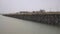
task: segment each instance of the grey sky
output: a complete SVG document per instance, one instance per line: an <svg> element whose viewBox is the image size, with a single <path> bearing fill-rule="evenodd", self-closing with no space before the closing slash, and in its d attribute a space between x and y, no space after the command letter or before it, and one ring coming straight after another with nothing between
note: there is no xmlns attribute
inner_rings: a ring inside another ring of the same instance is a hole
<svg viewBox="0 0 60 34"><path fill-rule="evenodd" d="M43 9L48 10L52 9L50 10L60 10L60 0L0 0L0 12L8 12L6 13L10 12L14 12L23 10L27 11L25 10L30 11Z"/></svg>

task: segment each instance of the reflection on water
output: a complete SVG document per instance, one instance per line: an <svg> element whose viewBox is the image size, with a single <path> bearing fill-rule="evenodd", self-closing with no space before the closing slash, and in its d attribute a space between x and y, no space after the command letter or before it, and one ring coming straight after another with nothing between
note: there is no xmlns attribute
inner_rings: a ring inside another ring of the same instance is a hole
<svg viewBox="0 0 60 34"><path fill-rule="evenodd" d="M0 34L60 34L60 27L50 25L42 24L35 22L28 21L17 19L8 17L2 16L0 16Z"/></svg>

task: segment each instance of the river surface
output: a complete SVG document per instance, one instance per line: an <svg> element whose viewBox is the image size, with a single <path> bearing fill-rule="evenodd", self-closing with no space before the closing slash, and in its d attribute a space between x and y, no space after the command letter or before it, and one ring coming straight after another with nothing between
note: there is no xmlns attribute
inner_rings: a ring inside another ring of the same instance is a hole
<svg viewBox="0 0 60 34"><path fill-rule="evenodd" d="M0 15L0 34L60 34L60 27L50 25L44 24L39 23L30 21L23 20L14 18L3 16Z"/></svg>

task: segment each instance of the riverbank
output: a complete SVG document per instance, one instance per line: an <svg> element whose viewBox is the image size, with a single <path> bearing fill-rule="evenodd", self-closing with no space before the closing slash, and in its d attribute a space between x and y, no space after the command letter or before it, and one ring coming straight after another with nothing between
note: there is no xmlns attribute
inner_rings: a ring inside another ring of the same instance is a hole
<svg viewBox="0 0 60 34"><path fill-rule="evenodd" d="M6 14L3 16L7 16L16 18L20 19L33 21L42 23L54 25L60 25L60 14Z"/></svg>

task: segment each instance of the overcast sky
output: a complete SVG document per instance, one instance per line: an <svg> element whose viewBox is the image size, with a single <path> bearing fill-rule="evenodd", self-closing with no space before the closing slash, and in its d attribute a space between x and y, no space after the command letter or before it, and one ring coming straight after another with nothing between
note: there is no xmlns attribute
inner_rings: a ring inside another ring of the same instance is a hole
<svg viewBox="0 0 60 34"><path fill-rule="evenodd" d="M0 13L5 12L7 13L10 12L23 11L21 10L26 11L30 11L43 9L48 10L60 10L60 0L0 0Z"/></svg>

